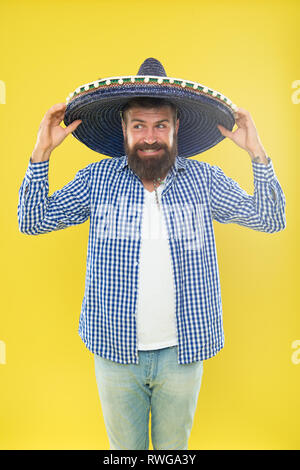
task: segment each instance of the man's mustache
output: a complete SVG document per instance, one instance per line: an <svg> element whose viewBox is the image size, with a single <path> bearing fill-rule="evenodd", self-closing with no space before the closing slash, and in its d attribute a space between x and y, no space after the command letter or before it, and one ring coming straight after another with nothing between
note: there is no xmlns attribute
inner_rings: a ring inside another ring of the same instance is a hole
<svg viewBox="0 0 300 470"><path fill-rule="evenodd" d="M156 150L165 149L166 147L166 146L161 144L157 144L149 145L146 144L142 145L136 145L134 148L135 152L137 150Z"/></svg>

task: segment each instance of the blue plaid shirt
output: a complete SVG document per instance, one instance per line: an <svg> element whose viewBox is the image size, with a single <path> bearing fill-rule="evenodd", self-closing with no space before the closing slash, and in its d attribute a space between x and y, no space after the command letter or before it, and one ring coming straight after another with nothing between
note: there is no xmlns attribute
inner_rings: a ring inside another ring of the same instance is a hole
<svg viewBox="0 0 300 470"><path fill-rule="evenodd" d="M79 323L79 334L87 348L93 353L120 363L138 363L136 313L137 303L141 241L141 228L145 190L140 180L127 164L127 156L119 158L106 158L91 164L78 171L72 181L49 196L48 168L49 162L29 163L24 179L19 190L18 217L20 231L25 234L36 235L66 228L90 220L85 287ZM178 364L184 364L207 359L217 354L224 347L224 339L220 285L213 225L214 220L223 223L235 223L254 230L271 233L285 229L285 197L274 172L272 161L268 156L268 165L252 162L254 181L254 195L249 195L232 179L225 175L220 167L196 160L178 156L174 165L167 175L161 197L161 204L168 232L174 282L178 347Z"/></svg>

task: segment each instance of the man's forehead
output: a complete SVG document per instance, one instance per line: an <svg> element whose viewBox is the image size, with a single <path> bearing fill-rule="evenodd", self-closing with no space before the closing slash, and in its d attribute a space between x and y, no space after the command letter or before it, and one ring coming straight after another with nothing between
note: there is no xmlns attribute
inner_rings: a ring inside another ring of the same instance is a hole
<svg viewBox="0 0 300 470"><path fill-rule="evenodd" d="M137 118L143 119L143 117L149 119L163 119L161 118L171 119L172 117L172 110L170 106L166 105L165 105L158 108L146 108L135 106L131 108L127 111L127 115L129 119L133 119L139 117Z"/></svg>

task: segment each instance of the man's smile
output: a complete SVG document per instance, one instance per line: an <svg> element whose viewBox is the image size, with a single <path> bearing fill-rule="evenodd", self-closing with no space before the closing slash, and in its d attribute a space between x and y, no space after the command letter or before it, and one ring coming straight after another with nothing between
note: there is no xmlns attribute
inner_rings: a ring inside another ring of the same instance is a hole
<svg viewBox="0 0 300 470"><path fill-rule="evenodd" d="M139 154L144 155L150 156L153 155L158 155L161 151L163 149L138 149Z"/></svg>

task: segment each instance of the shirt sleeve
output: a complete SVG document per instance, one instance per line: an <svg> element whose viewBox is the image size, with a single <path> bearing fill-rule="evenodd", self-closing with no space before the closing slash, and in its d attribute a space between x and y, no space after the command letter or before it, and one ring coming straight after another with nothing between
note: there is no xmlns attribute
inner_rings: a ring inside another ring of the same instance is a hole
<svg viewBox="0 0 300 470"><path fill-rule="evenodd" d="M221 223L234 223L259 231L272 233L283 230L286 226L285 207L286 203L284 194L282 189L275 174L271 158L267 157L268 161L268 165L252 161L252 165L254 180L254 194L250 195L239 186L237 182L225 175L221 168L217 166L211 166L211 203L213 219Z"/></svg>
<svg viewBox="0 0 300 470"><path fill-rule="evenodd" d="M86 221L90 215L90 165L81 170L76 173L75 178L61 189L56 191L50 196L48 195L49 191L48 170L49 172L49 161L32 163L31 158L19 191L18 212L18 217L19 229L22 233L34 235L45 233L66 228L70 226L82 223Z"/></svg>

